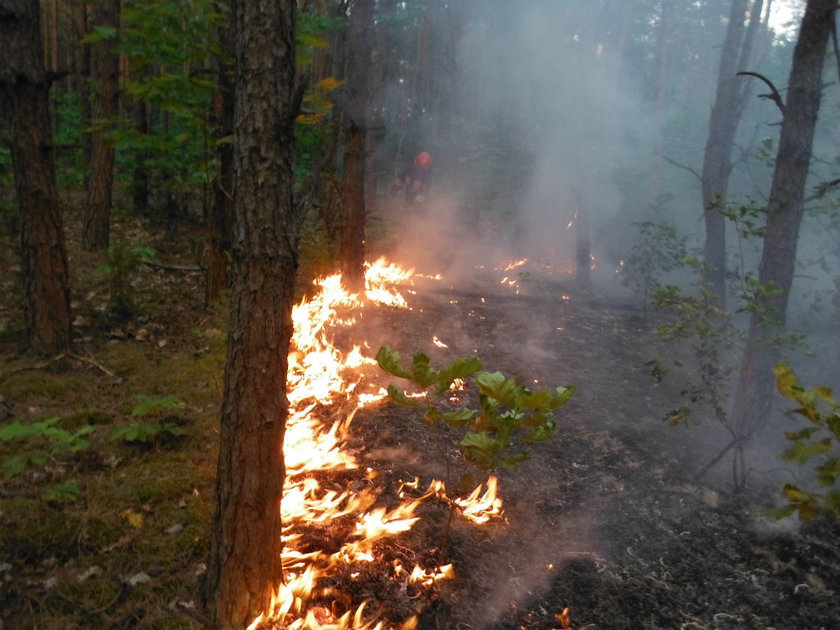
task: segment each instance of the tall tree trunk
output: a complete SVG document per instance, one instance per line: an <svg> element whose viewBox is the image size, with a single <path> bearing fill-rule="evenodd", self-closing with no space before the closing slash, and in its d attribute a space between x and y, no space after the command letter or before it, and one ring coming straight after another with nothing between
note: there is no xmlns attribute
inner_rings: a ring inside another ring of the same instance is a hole
<svg viewBox="0 0 840 630"><path fill-rule="evenodd" d="M578 194L577 207L577 219L575 223L576 241L575 252L576 256L575 275L578 285L582 288L590 288L590 272L592 263L591 252L589 221L588 213L586 208L582 207L582 200Z"/></svg>
<svg viewBox="0 0 840 630"><path fill-rule="evenodd" d="M135 216L141 216L148 212L150 201L151 174L146 162L150 156L148 151L144 149L135 149L131 188L132 196L132 208ZM150 107L148 103L138 99L132 104L135 131L142 137L146 137L150 131Z"/></svg>
<svg viewBox="0 0 840 630"><path fill-rule="evenodd" d="M80 52L80 63L81 85L80 93L81 99L80 107L82 120L87 122L93 118L93 108L91 91L89 84L92 77L91 70L91 46L87 44L82 44ZM90 31L90 17L91 11L87 3L83 2L79 8L80 34L80 40ZM82 159L84 164L88 166L91 164L93 150L92 146L93 142L92 133L85 131L82 135ZM87 179L91 175L88 170Z"/></svg>
<svg viewBox="0 0 840 630"><path fill-rule="evenodd" d="M773 390L772 366L779 354L770 345L773 336L784 328L790 291L792 285L800 226L804 208L804 192L810 164L814 133L821 100L823 67L828 39L834 25L837 0L808 0L790 71L786 103L769 203L769 210L759 271L759 282L762 287L772 287L780 291L763 299L764 312L754 313L751 318L747 344L733 404L733 414L739 451L770 413Z"/></svg>
<svg viewBox="0 0 840 630"><path fill-rule="evenodd" d="M209 240L206 277L205 282L205 304L208 305L217 300L222 292L228 288L228 260L231 250L234 194L233 147L230 142L223 142L218 145L217 152L219 160L218 174L214 186L213 200L207 220ZM221 56L217 61L217 70L218 76L214 107L216 134L219 139L232 136L234 132L234 81L232 64L235 57L235 33L230 24L235 24L236 15L231 15L228 23L220 28L219 33L221 48ZM231 11L236 11L236 2L230 6Z"/></svg>
<svg viewBox="0 0 840 630"><path fill-rule="evenodd" d="M21 216L21 249L25 320L25 344L28 349L39 354L55 354L70 350L72 342L68 261L64 237L62 212L57 187L52 145L49 100L50 80L44 68L41 41L40 5L34 0L0 0L0 56L4 60L0 67L0 96L9 126L9 136L16 193Z"/></svg>
<svg viewBox="0 0 840 630"><path fill-rule="evenodd" d="M343 279L347 286L355 290L363 290L364 272L366 207L365 202L365 138L367 130L370 54L369 43L373 19L373 0L355 0L352 7L348 39L347 100L344 113L345 145L342 197L343 212L338 255Z"/></svg>
<svg viewBox="0 0 840 630"><path fill-rule="evenodd" d="M89 251L98 251L108 247L110 240L110 219L113 187L115 150L112 143L106 136L106 131L117 114L118 98L119 57L112 50L113 38L107 38L91 44L91 73L96 83L93 112L94 123L101 128L92 135L92 150L82 237L83 247ZM120 0L102 0L93 4L94 10L92 20L95 27L119 28Z"/></svg>
<svg viewBox="0 0 840 630"><path fill-rule="evenodd" d="M743 37L748 0L733 0L721 55L715 100L711 114L702 172L702 199L706 227L705 258L707 265L706 279L721 305L725 304L726 294L725 280L726 270L725 238L726 224L719 205L725 203L731 166L731 156L739 118L737 65Z"/></svg>
<svg viewBox="0 0 840 630"><path fill-rule="evenodd" d="M264 3L238 1L236 11L236 82L234 151L235 159L234 227L231 302L215 508L203 600L209 616L219 629L241 629L270 607L273 592L282 579L281 500L284 475L283 443L288 413L286 390L289 344L293 330L291 313L298 256L300 217L292 199L294 143L295 22L296 0L282 0Z"/></svg>
<svg viewBox="0 0 840 630"><path fill-rule="evenodd" d="M673 68L674 26L675 0L662 0L659 16L659 22L656 32L656 42L654 56L654 106L656 114L656 120L660 121L655 127L653 133L650 187L650 202L655 211L659 211L662 193L662 166L665 149L665 120L667 87L670 83Z"/></svg>

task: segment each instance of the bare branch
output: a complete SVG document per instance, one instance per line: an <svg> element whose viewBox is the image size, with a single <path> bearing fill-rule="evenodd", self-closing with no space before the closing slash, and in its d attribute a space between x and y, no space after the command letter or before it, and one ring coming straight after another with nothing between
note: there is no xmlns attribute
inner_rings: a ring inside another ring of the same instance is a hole
<svg viewBox="0 0 840 630"><path fill-rule="evenodd" d="M804 200L806 201L812 201L823 197L832 189L840 186L840 178L838 178L833 180L821 183L815 187L815 192Z"/></svg>
<svg viewBox="0 0 840 630"><path fill-rule="evenodd" d="M681 164L671 159L666 156L663 156L663 159L669 163L677 167L687 171L694 175L702 184L702 176L697 171L690 167Z"/></svg>
<svg viewBox="0 0 840 630"><path fill-rule="evenodd" d="M768 78L761 74L749 71L736 72L736 75L741 76L752 76L757 78L764 82L771 90L771 94L760 94L758 98L764 98L772 100L776 104L783 116L785 113L785 106L779 92L773 83Z"/></svg>

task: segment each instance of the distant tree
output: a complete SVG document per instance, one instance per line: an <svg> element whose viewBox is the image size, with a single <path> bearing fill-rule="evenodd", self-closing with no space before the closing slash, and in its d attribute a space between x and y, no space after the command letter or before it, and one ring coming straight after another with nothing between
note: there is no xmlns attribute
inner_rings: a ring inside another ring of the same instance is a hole
<svg viewBox="0 0 840 630"><path fill-rule="evenodd" d="M718 204L725 203L732 166L732 154L737 130L745 102L744 82L736 76L737 71L748 68L754 39L760 20L763 0L733 0L721 54L715 98L709 121L709 128L704 156L702 175L702 198L706 230L705 249L705 259L708 266L707 279L711 289L721 304L725 304L726 292L725 286L726 264L725 232L726 221ZM745 27L750 2L750 28Z"/></svg>
<svg viewBox="0 0 840 630"><path fill-rule="evenodd" d="M72 343L69 276L68 263L64 236L62 210L56 183L49 95L51 79L45 70L42 51L40 3L33 0L0 0L0 99L0 108L7 122L17 200L21 217L21 249L25 323L25 346L38 354L55 354L70 350Z"/></svg>
<svg viewBox="0 0 840 630"><path fill-rule="evenodd" d="M365 152L368 121L370 50L371 33L373 24L373 0L354 0L351 9L347 48L346 101L344 107L344 122L345 146L342 191L342 219L338 254L343 280L356 291L363 288L364 274L366 211L365 191L366 175L366 161Z"/></svg>
<svg viewBox="0 0 840 630"><path fill-rule="evenodd" d="M205 284L205 305L217 300L221 293L228 288L228 259L231 251L234 191L233 154L232 142L225 140L233 135L235 97L234 92L234 80L235 36L234 27L236 16L232 14L219 28L220 54L216 58L217 85L214 101L214 115L216 132L219 141L217 145L218 173L213 183L213 198L208 210L207 223L209 239ZM230 11L236 10L236 3L231 3Z"/></svg>
<svg viewBox="0 0 840 630"><path fill-rule="evenodd" d="M115 149L107 134L118 113L119 91L119 58L113 48L118 36L120 21L120 0L104 0L93 3L91 18L95 30L87 36L90 46L90 74L94 84L92 97L93 125L96 129L92 134L91 155L83 226L82 243L87 251L97 251L107 248L110 243L110 224L114 177Z"/></svg>
<svg viewBox="0 0 840 630"><path fill-rule="evenodd" d="M804 209L804 193L810 165L814 135L823 90L822 75L828 40L834 28L838 0L808 0L793 58L788 84L787 97L769 202L769 210L759 271L758 282L766 293L759 296L761 307L752 313L747 343L733 403L733 417L737 425L735 448L740 452L745 443L769 415L773 396L773 365L777 359L777 352L772 343L775 335L783 331L794 272L799 232Z"/></svg>
<svg viewBox="0 0 840 630"><path fill-rule="evenodd" d="M207 614L217 629L243 628L270 606L273 592L282 579L281 500L285 472L283 446L288 410L286 390L289 344L293 329L291 315L298 258L300 218L292 197L294 145L295 93L295 26L296 0L279 0L271 3L236 2L236 67L234 137L235 179L231 301L221 423L220 449L208 568L202 595Z"/></svg>

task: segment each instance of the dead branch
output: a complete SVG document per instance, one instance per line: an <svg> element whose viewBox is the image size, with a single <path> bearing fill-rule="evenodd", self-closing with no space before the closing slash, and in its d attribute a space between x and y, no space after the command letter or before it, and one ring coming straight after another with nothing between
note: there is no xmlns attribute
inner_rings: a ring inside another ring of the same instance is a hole
<svg viewBox="0 0 840 630"><path fill-rule="evenodd" d="M804 200L807 201L812 201L823 197L832 189L840 186L840 178L838 178L833 180L821 183L815 187L815 192Z"/></svg>
<svg viewBox="0 0 840 630"><path fill-rule="evenodd" d="M738 76L752 76L757 78L764 82L771 90L771 94L759 94L758 97L772 100L776 104L783 116L785 113L785 106L779 92L771 81L766 77L760 73L748 71L742 71L735 74Z"/></svg>
<svg viewBox="0 0 840 630"><path fill-rule="evenodd" d="M694 175L702 183L702 177L697 171L690 167L681 164L671 159L666 156L663 156L663 159L669 163L677 167L687 171Z"/></svg>
<svg viewBox="0 0 840 630"><path fill-rule="evenodd" d="M96 368L108 376L114 378L119 378L112 372L93 359L81 356L72 352L63 352L51 358L32 365L25 366L7 371L0 376L0 382L4 381L5 379L14 374L26 371L43 369L56 362L64 358L68 358L74 360L86 363Z"/></svg>
<svg viewBox="0 0 840 630"><path fill-rule="evenodd" d="M145 259L140 262L152 268L165 271L201 272L205 269L199 266L184 265L166 264L159 263Z"/></svg>

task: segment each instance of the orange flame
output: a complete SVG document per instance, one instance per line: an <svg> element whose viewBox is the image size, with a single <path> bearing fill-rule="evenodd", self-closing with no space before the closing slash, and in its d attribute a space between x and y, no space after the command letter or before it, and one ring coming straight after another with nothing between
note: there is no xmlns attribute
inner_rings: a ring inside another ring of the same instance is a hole
<svg viewBox="0 0 840 630"><path fill-rule="evenodd" d="M380 622L365 622L364 604L340 616L314 602L316 597L330 597L318 583L339 568L375 560L375 542L410 529L419 518L414 511L424 501L436 496L447 500L443 483L434 479L422 496L411 498L406 490L416 489L419 481L404 483L398 494L404 502L392 508L374 507L378 493L370 489L341 492L323 488L311 474L322 471L359 469L358 461L344 447L350 422L357 409L383 399L386 390L358 391L359 368L376 363L358 345L345 352L333 345L330 337L336 328L355 324L355 315L369 303L398 308L410 308L402 295L394 290L394 285L411 285L413 272L381 259L366 266L364 296L346 291L338 274L315 281L316 293L293 307L294 330L288 368L287 393L290 407L285 442L287 476L281 505L283 526L285 582L277 587L271 608L254 620L248 629L255 630L265 624L289 630L394 630ZM304 526L326 526L339 520L354 519L341 549L333 554L301 550ZM465 517L479 524L501 514L501 500L496 497L496 478L491 478L483 495L480 486L467 498L454 500ZM406 578L417 589L430 587L438 581L455 577L451 565L426 569L416 566ZM332 406L335 416L350 408L348 415L325 426L316 413ZM416 616L403 621L398 630L414 630L418 622ZM367 482L377 477L373 471L366 472ZM404 572L400 573L394 568L395 579Z"/></svg>

